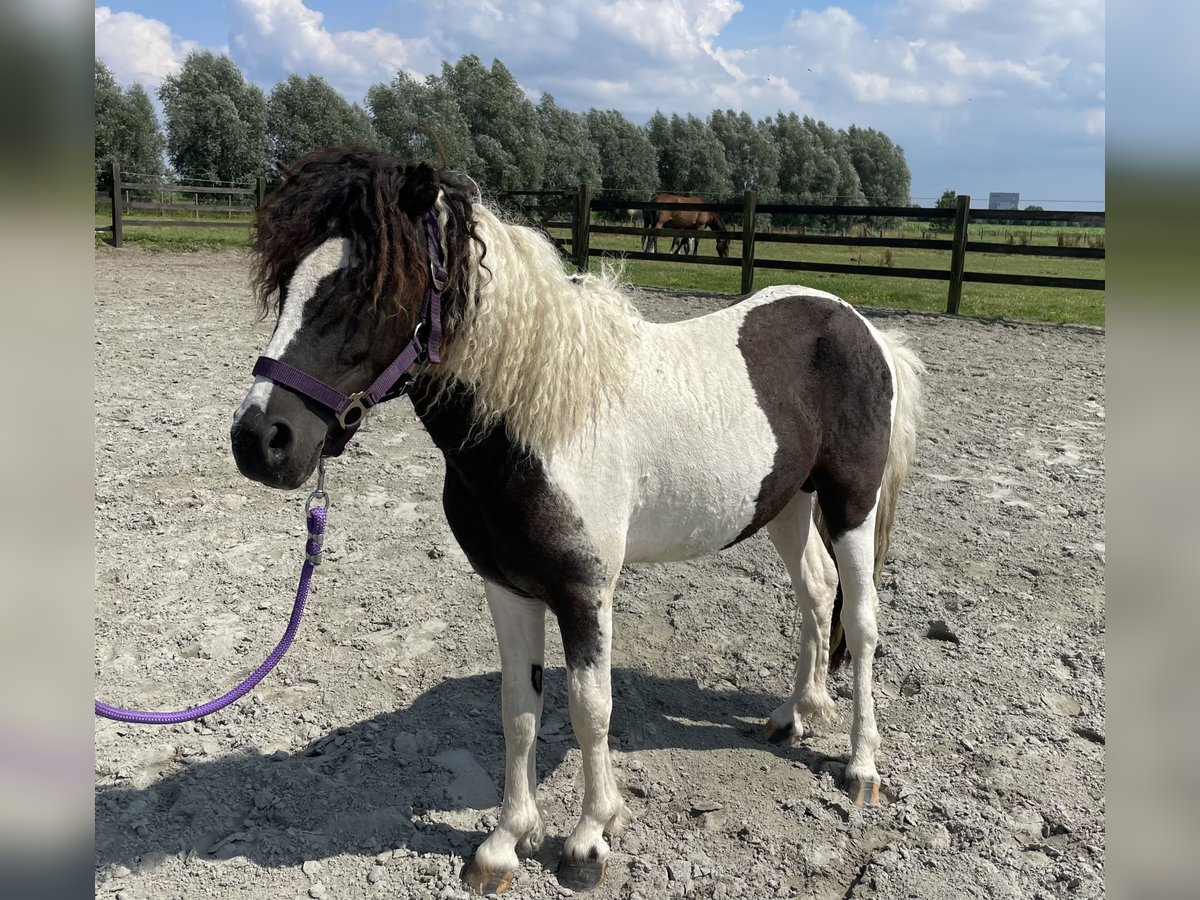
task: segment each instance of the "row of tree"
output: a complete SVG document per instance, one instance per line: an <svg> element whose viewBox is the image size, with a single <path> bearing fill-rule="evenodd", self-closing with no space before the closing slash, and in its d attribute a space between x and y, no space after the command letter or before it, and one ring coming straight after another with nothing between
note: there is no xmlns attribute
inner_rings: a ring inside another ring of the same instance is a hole
<svg viewBox="0 0 1200 900"><path fill-rule="evenodd" d="M476 55L465 56L422 81L400 72L390 84L376 84L367 91L364 108L345 99L319 76L290 76L267 95L247 81L230 58L204 51L190 54L179 72L165 79L158 93L165 117L165 134L159 128L150 99L138 84L122 91L101 59L96 59L96 161L102 177L110 159L141 174L162 174L165 156L179 180L245 181L266 174L316 148L350 142L379 146L407 159L439 162L439 145L452 168L468 172L488 190L571 189L584 182L596 190L643 197L661 189L720 197L755 188L763 201L892 205L909 205L911 177L902 149L877 130L853 126L841 131L811 118L786 113L756 121L744 112L716 110L707 117L656 114L642 127L615 110L590 110L581 114L561 108L548 93L532 104L506 66L496 59L488 69Z"/></svg>

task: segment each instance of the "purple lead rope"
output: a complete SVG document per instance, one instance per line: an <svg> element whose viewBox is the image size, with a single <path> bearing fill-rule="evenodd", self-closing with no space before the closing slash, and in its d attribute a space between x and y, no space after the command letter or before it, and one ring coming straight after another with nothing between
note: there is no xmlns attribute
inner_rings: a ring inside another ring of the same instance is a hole
<svg viewBox="0 0 1200 900"><path fill-rule="evenodd" d="M269 657L244 681L226 694L204 704L181 711L157 712L124 709L95 700L95 715L124 722L157 725L172 724L194 720L218 711L241 697L256 686L277 664L290 646L298 630L310 588L311 577L316 566L320 564L327 519L327 506L310 507L307 512L308 536L306 544L306 558L302 568L296 597L289 622L283 636Z"/></svg>
<svg viewBox="0 0 1200 900"><path fill-rule="evenodd" d="M434 210L429 210L425 220L427 249L431 276L413 338L397 358L366 390L348 396L312 376L281 361L260 356L253 370L255 376L266 377L314 400L333 412L341 426L341 433L323 447L317 487L307 502L309 538L296 598L287 629L273 652L246 680L224 695L205 704L181 711L155 712L123 709L95 700L95 715L121 721L144 724L172 724L197 719L222 709L254 688L276 665L288 649L299 627L308 594L313 570L320 562L328 501L324 489L324 458L338 456L362 422L368 410L389 397L399 383L401 394L418 367L427 360L436 364L440 362L443 333L442 312L442 293L448 281L438 220ZM312 506L313 499L325 501L322 507Z"/></svg>

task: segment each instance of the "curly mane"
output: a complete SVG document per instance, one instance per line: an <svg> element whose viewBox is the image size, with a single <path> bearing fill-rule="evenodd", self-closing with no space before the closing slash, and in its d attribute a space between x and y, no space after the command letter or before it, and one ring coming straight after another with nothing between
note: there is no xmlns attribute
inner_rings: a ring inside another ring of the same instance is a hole
<svg viewBox="0 0 1200 900"><path fill-rule="evenodd" d="M390 302L397 313L416 314L416 309L405 309L405 298L421 297L430 278L423 217L441 199L442 224L448 251L449 284L445 299L445 316L453 320L469 285L467 241L474 240L481 245L480 259L487 251L473 231L470 189L460 178L424 164L404 164L375 149L363 147L334 147L313 152L295 163L257 213L254 240L255 265L252 282L261 313L265 316L282 301L283 293L301 261L327 239L338 237L349 239L353 296L359 302Z"/></svg>

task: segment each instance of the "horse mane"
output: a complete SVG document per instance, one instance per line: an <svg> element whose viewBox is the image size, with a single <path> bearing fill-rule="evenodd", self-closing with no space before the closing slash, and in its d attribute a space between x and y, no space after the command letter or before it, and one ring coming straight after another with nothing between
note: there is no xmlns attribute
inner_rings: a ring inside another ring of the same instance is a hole
<svg viewBox="0 0 1200 900"><path fill-rule="evenodd" d="M445 219L442 224L447 244L449 282L444 310L448 319L453 319L469 280L467 242L473 240L481 244L481 257L487 252L472 228L470 189L464 181L424 164L404 164L377 150L356 145L318 150L302 158L285 171L283 181L260 208L256 217L253 248L255 260L252 282L263 317L282 301L283 292L303 259L329 238L340 237L349 240L351 265L346 272L353 282L350 300L368 300L373 307L385 300L398 312L413 318L418 310L404 308L405 298L422 296L430 278L423 217L440 199Z"/></svg>
<svg viewBox="0 0 1200 900"><path fill-rule="evenodd" d="M599 275L568 276L555 244L537 230L508 223L498 213L481 203L475 205L475 223L489 250L490 266L478 289L470 292L454 334L448 337L442 365L429 367L441 397L457 383L469 388L473 396L474 433L481 435L502 423L515 444L544 455L585 434L605 405L622 397L632 375L630 358L644 320L619 285L619 272L606 264Z"/></svg>

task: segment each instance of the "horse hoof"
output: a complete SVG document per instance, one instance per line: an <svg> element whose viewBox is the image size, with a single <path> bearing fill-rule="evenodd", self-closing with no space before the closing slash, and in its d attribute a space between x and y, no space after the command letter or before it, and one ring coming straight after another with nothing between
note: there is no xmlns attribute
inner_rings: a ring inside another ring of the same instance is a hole
<svg viewBox="0 0 1200 900"><path fill-rule="evenodd" d="M504 892L511 886L515 872L500 872L484 869L475 862L472 863L463 876L463 880L474 895L498 894Z"/></svg>
<svg viewBox="0 0 1200 900"><path fill-rule="evenodd" d="M853 779L848 784L848 791L853 804L857 807L878 805L880 784L876 782Z"/></svg>
<svg viewBox="0 0 1200 900"><path fill-rule="evenodd" d="M604 878L607 860L599 861L588 861L572 862L564 858L560 863L556 875L560 885L571 890L584 892L592 890L598 887Z"/></svg>
<svg viewBox="0 0 1200 900"><path fill-rule="evenodd" d="M763 727L763 733L769 743L777 745L785 743L790 743L794 741L796 734L796 730L793 723L789 722L782 726L777 725L769 718Z"/></svg>

